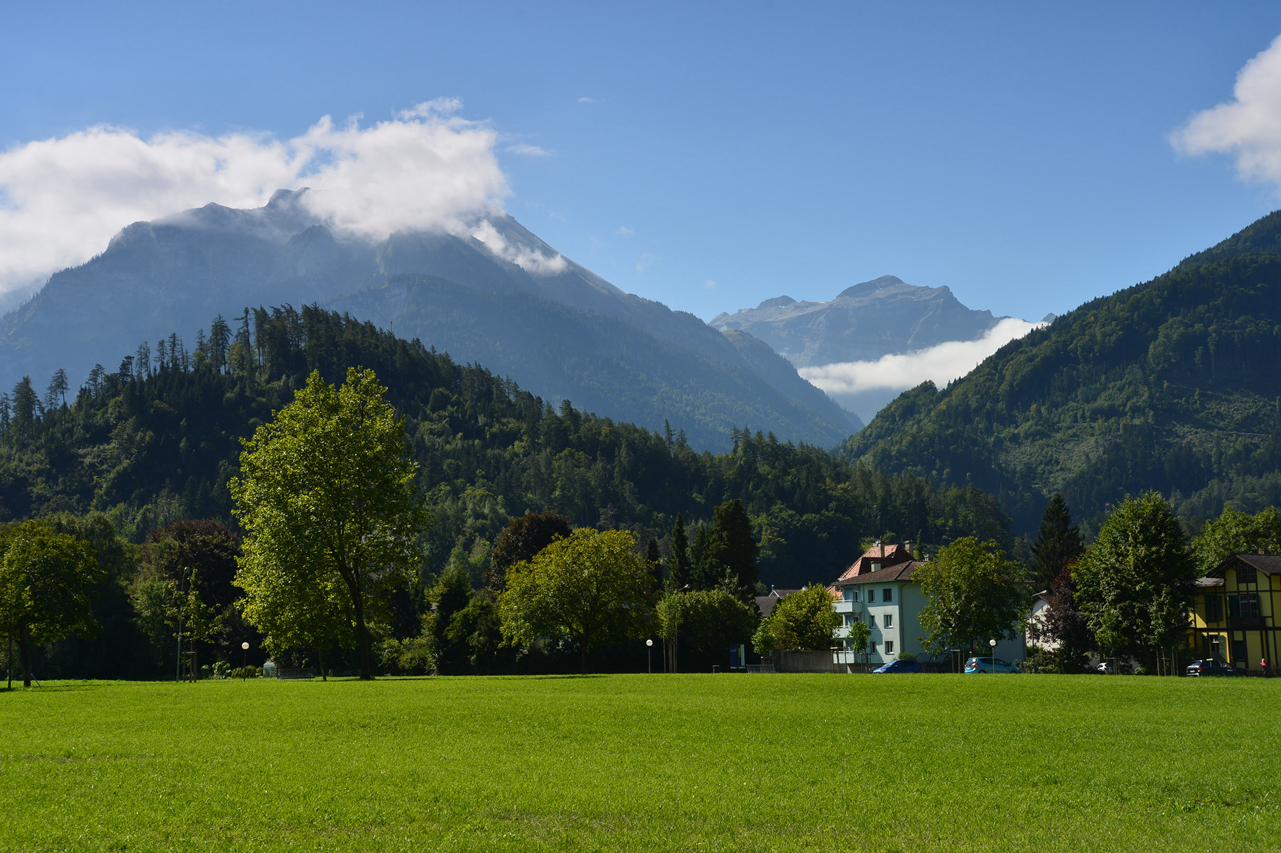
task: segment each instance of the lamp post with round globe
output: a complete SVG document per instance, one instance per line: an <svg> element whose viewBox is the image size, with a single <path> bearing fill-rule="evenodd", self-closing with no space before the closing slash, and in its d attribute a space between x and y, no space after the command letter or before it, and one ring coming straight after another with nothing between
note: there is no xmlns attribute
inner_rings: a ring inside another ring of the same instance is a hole
<svg viewBox="0 0 1281 853"><path fill-rule="evenodd" d="M251 645L246 641L242 643L242 649L243 653L242 662L242 674L243 676L244 669L247 668L247 651Z"/></svg>
<svg viewBox="0 0 1281 853"><path fill-rule="evenodd" d="M992 673L995 674L995 648L998 642L994 639L990 639L989 642L992 652L991 664L992 668Z"/></svg>
<svg viewBox="0 0 1281 853"><path fill-rule="evenodd" d="M653 639L646 639L647 653L648 673L652 675L652 653Z"/></svg>

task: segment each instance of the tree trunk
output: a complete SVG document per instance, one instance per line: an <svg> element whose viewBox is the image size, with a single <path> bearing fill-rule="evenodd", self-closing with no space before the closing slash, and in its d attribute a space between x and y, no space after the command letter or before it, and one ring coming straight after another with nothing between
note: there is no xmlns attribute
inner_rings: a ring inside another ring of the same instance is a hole
<svg viewBox="0 0 1281 853"><path fill-rule="evenodd" d="M360 654L361 680L373 680L368 635L363 610L363 601L358 591L352 596L356 616L359 648Z"/></svg>
<svg viewBox="0 0 1281 853"><path fill-rule="evenodd" d="M327 681L327 676L323 660L323 648L318 645L317 650L319 666L321 671L322 681Z"/></svg>
<svg viewBox="0 0 1281 853"><path fill-rule="evenodd" d="M21 653L24 675L24 688L30 688L31 684L30 645L29 632L24 625L20 630L19 635L19 644Z"/></svg>

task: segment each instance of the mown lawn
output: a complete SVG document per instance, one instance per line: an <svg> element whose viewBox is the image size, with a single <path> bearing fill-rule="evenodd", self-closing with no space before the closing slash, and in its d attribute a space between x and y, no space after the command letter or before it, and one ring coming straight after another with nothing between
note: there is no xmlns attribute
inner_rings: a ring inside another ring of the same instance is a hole
<svg viewBox="0 0 1281 853"><path fill-rule="evenodd" d="M0 850L785 850L1252 851L1281 850L1281 680L1207 680L1142 677L719 675L411 679L356 682L57 683L0 695Z"/></svg>

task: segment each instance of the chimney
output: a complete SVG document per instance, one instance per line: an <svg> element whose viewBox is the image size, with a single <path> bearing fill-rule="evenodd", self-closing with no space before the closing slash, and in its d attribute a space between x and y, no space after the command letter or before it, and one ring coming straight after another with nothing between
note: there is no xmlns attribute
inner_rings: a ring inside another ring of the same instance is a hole
<svg viewBox="0 0 1281 853"><path fill-rule="evenodd" d="M879 555L883 560L884 556L884 545L882 541L878 539L876 543L879 550Z"/></svg>
<svg viewBox="0 0 1281 853"><path fill-rule="evenodd" d="M912 548L912 543L911 539L904 542L904 547L907 554L908 559L913 559Z"/></svg>

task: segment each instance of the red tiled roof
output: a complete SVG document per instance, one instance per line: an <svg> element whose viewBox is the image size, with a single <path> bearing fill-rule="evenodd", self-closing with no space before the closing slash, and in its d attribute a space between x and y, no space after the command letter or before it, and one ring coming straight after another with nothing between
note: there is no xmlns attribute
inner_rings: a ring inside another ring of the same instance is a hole
<svg viewBox="0 0 1281 853"><path fill-rule="evenodd" d="M831 589L861 584L901 581L911 580L915 570L927 562L909 559L903 562L892 565L875 572L870 571L852 574L848 571L832 585Z"/></svg>
<svg viewBox="0 0 1281 853"><path fill-rule="evenodd" d="M835 583L840 584L848 582L853 578L858 577L871 573L879 575L901 564L912 561L913 558L908 546L900 544L875 545L868 549L844 571ZM873 562L880 563L880 569L875 572L871 571Z"/></svg>

